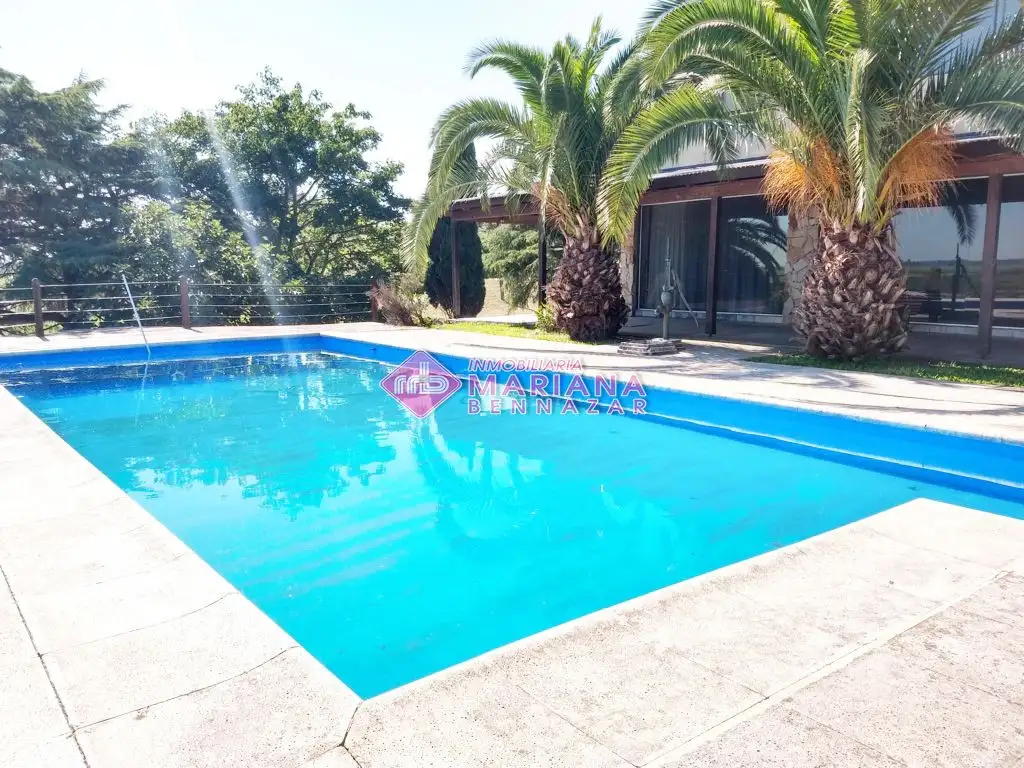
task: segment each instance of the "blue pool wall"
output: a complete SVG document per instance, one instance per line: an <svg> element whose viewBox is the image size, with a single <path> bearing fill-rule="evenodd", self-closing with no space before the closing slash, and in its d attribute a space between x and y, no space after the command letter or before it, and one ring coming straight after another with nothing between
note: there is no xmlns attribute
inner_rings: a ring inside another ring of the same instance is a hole
<svg viewBox="0 0 1024 768"><path fill-rule="evenodd" d="M854 465L1017 502L1024 502L1024 443L1007 442L857 419L834 414L795 409L765 403L651 387L645 389L646 419ZM337 337L313 335L153 344L149 357L144 346L136 346L0 355L0 374L22 371L110 365L229 356L313 352L329 352L394 365L402 363L413 349ZM454 374L466 379L470 373L470 360L464 357L432 353L434 357ZM514 374L497 371L493 375L500 386ZM558 373L563 391L575 374ZM629 414L631 397L621 401ZM607 395L600 399L605 406L610 399Z"/></svg>

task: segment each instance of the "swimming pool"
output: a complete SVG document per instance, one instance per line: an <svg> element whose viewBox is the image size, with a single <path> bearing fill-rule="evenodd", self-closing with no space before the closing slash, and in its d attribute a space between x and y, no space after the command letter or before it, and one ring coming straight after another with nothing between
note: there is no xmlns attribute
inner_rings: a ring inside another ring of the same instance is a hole
<svg viewBox="0 0 1024 768"><path fill-rule="evenodd" d="M408 349L328 345L314 338L177 349L154 348L154 363L138 364L139 350L93 352L48 359L50 367L93 361L94 368L12 371L34 363L8 360L0 380L63 438L204 558L361 697L373 696L533 633L670 584L849 523L914 498L924 497L1024 518L1019 476L1024 448L667 392L649 392L653 417L467 413L467 393L462 390L424 420L416 419L380 389L380 382ZM876 457L881 451L903 462L885 466Z"/></svg>

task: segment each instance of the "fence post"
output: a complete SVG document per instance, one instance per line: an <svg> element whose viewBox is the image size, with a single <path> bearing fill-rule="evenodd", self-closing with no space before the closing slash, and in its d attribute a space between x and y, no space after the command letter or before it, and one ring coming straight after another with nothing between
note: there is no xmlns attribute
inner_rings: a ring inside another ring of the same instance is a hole
<svg viewBox="0 0 1024 768"><path fill-rule="evenodd" d="M378 286L378 281L376 277L371 279L369 295L370 297L370 318L371 322L378 322L378 314L379 314L376 297L376 290Z"/></svg>
<svg viewBox="0 0 1024 768"><path fill-rule="evenodd" d="M182 328L191 329L192 325L190 310L190 302L188 278L182 274L179 281L180 303Z"/></svg>
<svg viewBox="0 0 1024 768"><path fill-rule="evenodd" d="M32 278L31 285L34 311L35 333L41 339L45 338L45 332L43 319L41 283L38 278Z"/></svg>

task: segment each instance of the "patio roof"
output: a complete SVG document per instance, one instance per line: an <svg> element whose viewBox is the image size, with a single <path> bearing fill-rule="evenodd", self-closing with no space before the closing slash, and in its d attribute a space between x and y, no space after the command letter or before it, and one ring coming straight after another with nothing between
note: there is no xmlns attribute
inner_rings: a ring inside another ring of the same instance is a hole
<svg viewBox="0 0 1024 768"><path fill-rule="evenodd" d="M723 169L716 164L706 163L665 169L654 176L648 191L641 197L641 204L658 204L712 196L737 196L757 193L768 162L766 155L740 160L729 164ZM977 134L965 135L957 139L958 170L957 177L987 176L996 173L1024 173L1024 157L1008 150L998 137ZM494 195L484 205L480 198L469 198L456 201L451 208L451 218L455 221L471 221L479 223L506 223L538 226L540 218L535 203L527 203L517 206L512 210L506 207L505 196Z"/></svg>

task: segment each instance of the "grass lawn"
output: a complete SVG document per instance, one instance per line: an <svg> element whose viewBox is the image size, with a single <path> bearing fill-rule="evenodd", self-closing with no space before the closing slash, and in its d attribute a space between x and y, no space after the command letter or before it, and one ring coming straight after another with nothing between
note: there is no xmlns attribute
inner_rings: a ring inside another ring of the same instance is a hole
<svg viewBox="0 0 1024 768"><path fill-rule="evenodd" d="M921 362L897 359L850 362L815 358L802 354L785 354L753 357L747 359L753 362L795 366L803 366L885 374L954 382L1024 388L1024 368L959 362Z"/></svg>
<svg viewBox="0 0 1024 768"><path fill-rule="evenodd" d="M566 333L542 331L526 326L501 323L470 321L445 323L436 327L442 330L462 332L474 332L490 335L574 343L584 343L582 342L573 342Z"/></svg>

